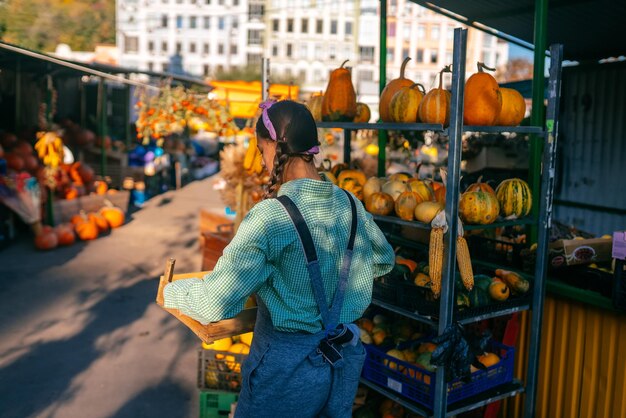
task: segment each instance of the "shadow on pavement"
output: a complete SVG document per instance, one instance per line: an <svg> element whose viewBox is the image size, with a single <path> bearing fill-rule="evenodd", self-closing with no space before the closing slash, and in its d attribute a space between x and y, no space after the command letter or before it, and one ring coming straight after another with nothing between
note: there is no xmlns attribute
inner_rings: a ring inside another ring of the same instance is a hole
<svg viewBox="0 0 626 418"><path fill-rule="evenodd" d="M131 399L115 413L109 416L112 418L162 417L175 418L186 418L190 416L189 408L184 407L185 403L181 402L181 399L189 400L190 398L188 389L173 381L167 379L154 386L147 388ZM155 402L156 398L160 401Z"/></svg>

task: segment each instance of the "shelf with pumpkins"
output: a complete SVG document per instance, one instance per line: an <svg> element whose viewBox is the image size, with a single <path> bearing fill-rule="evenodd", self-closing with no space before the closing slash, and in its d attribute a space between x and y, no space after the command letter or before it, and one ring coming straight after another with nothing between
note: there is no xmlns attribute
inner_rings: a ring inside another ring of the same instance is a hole
<svg viewBox="0 0 626 418"><path fill-rule="evenodd" d="M545 256L547 248L546 226L550 220L553 184L562 46L552 46L546 127L532 126L518 126L524 117L525 103L518 92L501 89L482 63L478 65L478 71L465 81L465 54L466 30L456 29L454 35L453 65L445 68L439 73L439 87L427 93L419 85L404 77L405 59L400 78L390 81L381 94L380 123L369 123L369 109L357 103L349 71L342 67L333 72L325 94L317 96L312 110L319 127L345 129L344 161L350 161L350 131L360 129L416 131L433 130L448 137L447 178L441 182L416 178L410 174L366 178L364 174L346 164L338 164L339 168L330 171L338 186L350 191L362 200L386 233L391 243L399 244L390 234L390 230L422 230L429 248L428 262L397 258L396 267L426 265L433 276L432 253L436 253L437 288L432 287L435 282L430 276L432 293L433 317L378 299L374 293L374 303L407 316L436 325L440 335L458 320L459 291L456 269L457 257L463 284L470 283L473 268L478 274L474 275L476 286L484 283L507 296L512 288L527 294L508 305L503 304L461 319L466 323L532 308L531 340L536 340L540 331L540 319L536 318L535 311L541 312L545 289ZM543 159L540 188L533 196L524 180L515 178L507 179L493 191L480 184L468 192L460 189L461 165L461 137L464 132L533 134L543 139ZM463 231L536 224L539 231L537 250L538 258L532 274L524 276L508 270L495 269L508 279L478 278L481 274L481 263L470 263L467 254L459 256L459 250L464 253ZM447 401L444 368L437 368L437 380L430 388L435 394L434 405L427 411L411 402L404 403L413 411L441 417L449 415L452 407ZM529 372L527 383L532 390L536 381L537 350L531 349L528 356ZM442 76L452 71L452 87L450 92L442 88ZM375 390L391 394L399 390L390 386L371 385ZM514 389L503 391L503 396L513 396L525 387L518 381ZM431 221L441 212L447 232L439 225L433 228ZM539 211L531 214L531 203L533 199L539 202ZM385 158L379 158L379 171L385 162ZM407 296L392 287L398 297ZM424 274L414 276L425 282ZM391 224L393 228L383 227L382 223ZM387 144L383 139L378 146L383 147ZM478 406L472 403L467 410ZM461 228L459 218L464 222Z"/></svg>

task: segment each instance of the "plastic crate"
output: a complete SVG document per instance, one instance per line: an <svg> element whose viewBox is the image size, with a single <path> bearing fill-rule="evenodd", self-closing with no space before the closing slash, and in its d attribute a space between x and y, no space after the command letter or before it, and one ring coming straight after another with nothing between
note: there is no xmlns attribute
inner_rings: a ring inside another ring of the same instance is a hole
<svg viewBox="0 0 626 418"><path fill-rule="evenodd" d="M528 247L526 244L515 243L494 239L484 237L476 235L472 235L467 237L468 246L472 257L478 259L508 266L520 269L524 268L524 259L521 252Z"/></svg>
<svg viewBox="0 0 626 418"><path fill-rule="evenodd" d="M200 418L213 418L228 417L231 411L231 405L238 400L238 394L212 391L202 391L200 394L200 399L199 414Z"/></svg>
<svg viewBox="0 0 626 418"><path fill-rule="evenodd" d="M393 358L377 347L372 345L365 345L367 355L363 369L362 376L371 382L390 389L415 402L432 409L434 404L434 390L436 379L436 374L413 364ZM448 383L448 404L468 398L495 387L512 381L515 349L492 340L489 349L500 357L500 362L483 370L479 370L471 374L471 382L464 382L458 379ZM397 369L392 369L384 364L392 362L398 365ZM398 348L406 347L417 342L412 342Z"/></svg>
<svg viewBox="0 0 626 418"><path fill-rule="evenodd" d="M626 311L626 263L624 260L616 259L615 262L613 288L612 298L614 307L617 309Z"/></svg>
<svg viewBox="0 0 626 418"><path fill-rule="evenodd" d="M223 351L200 349L198 352L198 364L197 387L202 390L215 390L239 393L241 386L241 367L248 354L239 354Z"/></svg>
<svg viewBox="0 0 626 418"><path fill-rule="evenodd" d="M393 304L397 303L397 290L396 281L392 279L389 275L384 276L375 278L373 285L372 292L372 297L377 300L388 303Z"/></svg>

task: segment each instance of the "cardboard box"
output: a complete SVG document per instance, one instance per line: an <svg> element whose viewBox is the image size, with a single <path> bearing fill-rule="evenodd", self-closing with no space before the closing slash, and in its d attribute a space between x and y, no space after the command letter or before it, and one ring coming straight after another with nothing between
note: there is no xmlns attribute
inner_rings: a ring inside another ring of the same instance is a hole
<svg viewBox="0 0 626 418"><path fill-rule="evenodd" d="M57 199L53 202L53 215L55 225L62 223L69 222L72 216L78 214L82 210L89 212L97 211L105 205L105 200L109 201L114 205L121 209L126 213L128 209L130 196L130 192L126 190L122 190L115 193L100 195L93 194L69 200Z"/></svg>
<svg viewBox="0 0 626 418"><path fill-rule="evenodd" d="M613 258L622 260L626 260L626 231L616 231L613 235L612 256Z"/></svg>
<svg viewBox="0 0 626 418"><path fill-rule="evenodd" d="M612 242L611 238L592 238L594 239L570 240L557 240L549 245L549 264L551 268L558 268L564 266L581 265L593 263L606 262L611 260Z"/></svg>

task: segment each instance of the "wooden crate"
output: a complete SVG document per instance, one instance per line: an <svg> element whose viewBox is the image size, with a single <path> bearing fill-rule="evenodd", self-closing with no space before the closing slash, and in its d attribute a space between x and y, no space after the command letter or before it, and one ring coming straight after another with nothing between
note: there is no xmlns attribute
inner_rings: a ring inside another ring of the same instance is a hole
<svg viewBox="0 0 626 418"><path fill-rule="evenodd" d="M212 270L217 262L223 251L233 237L233 228L234 224L232 220L219 213L205 209L201 209L199 222L200 238L200 246L202 253L202 261L201 270Z"/></svg>
<svg viewBox="0 0 626 418"><path fill-rule="evenodd" d="M60 223L69 222L72 216L78 214L82 209L86 212L96 211L105 205L105 200L109 201L114 205L127 212L130 198L130 191L122 190L112 194L108 193L103 195L99 195L93 194L69 200L62 199L58 199L53 202L53 219L55 225Z"/></svg>

